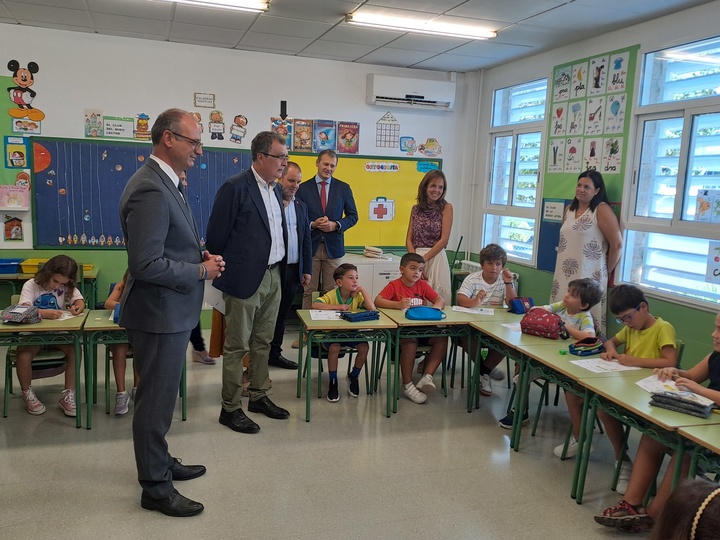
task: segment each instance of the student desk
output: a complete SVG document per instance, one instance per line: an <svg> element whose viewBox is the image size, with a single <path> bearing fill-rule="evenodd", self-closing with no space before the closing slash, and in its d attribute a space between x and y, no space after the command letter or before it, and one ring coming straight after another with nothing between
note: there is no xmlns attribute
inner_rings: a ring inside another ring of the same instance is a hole
<svg viewBox="0 0 720 540"><path fill-rule="evenodd" d="M85 311L79 315L62 321L45 319L39 323L27 325L23 324L0 324L0 347L21 346L40 346L64 344L72 344L75 349L75 383L76 427L81 428L81 403L79 390L81 385L80 366L82 362L81 347L82 330L88 311ZM7 401L4 406L7 408Z"/></svg>
<svg viewBox="0 0 720 540"><path fill-rule="evenodd" d="M323 320L312 320L310 310L298 310L297 314L301 324L299 340L300 344L298 356L297 397L301 398L302 380L304 372L306 376L306 422L310 422L311 398L311 383L312 351L314 343L319 347L324 343L343 343L365 341L373 343L373 352L371 362L370 385L368 389L369 393L373 393L378 370L380 350L375 343L385 342L387 351L391 343L392 337L391 330L396 328L396 324L386 315L381 312L378 320L355 323L349 322L343 319ZM390 374L388 368L387 381L387 417L390 417L390 397L392 389ZM321 397L322 384L321 375L322 362L321 357L318 362L318 397ZM306 335L308 343L303 343Z"/></svg>
<svg viewBox="0 0 720 540"><path fill-rule="evenodd" d="M720 425L702 425L704 426L682 427L678 430L679 435L693 443L691 464L689 474L690 479L694 478L697 472L698 463L702 463L706 468L715 473L720 473L718 461L718 455L720 455ZM720 415L715 413L711 413L709 420L715 419L716 423L720 423ZM716 455L714 459L706 455L705 450L709 450Z"/></svg>
<svg viewBox="0 0 720 540"><path fill-rule="evenodd" d="M102 343L105 347L115 344L128 344L128 339L125 329L112 321L113 310L90 310L84 328L85 338L84 343L86 358L86 384L87 414L88 418L87 429L92 429L92 406L97 400L97 346ZM181 399L182 421L187 420L187 405L186 401L187 387L186 362L183 366L179 392ZM106 400L108 399L109 387L106 385ZM106 380L109 380L109 374L106 374Z"/></svg>
<svg viewBox="0 0 720 540"><path fill-rule="evenodd" d="M582 501L582 497L597 410L599 408L615 418L673 449L677 456L673 480L673 488L677 483L680 476L685 449L685 441L678 431L682 427L696 426L700 427L720 423L720 419L713 413L707 420L686 414L650 406L650 394L635 384L638 380L648 377L653 371L649 369L634 370L624 377L591 377L581 378L579 382L592 393L588 417L585 423L586 430L582 455L578 453L581 460L578 482L575 497L579 505Z"/></svg>

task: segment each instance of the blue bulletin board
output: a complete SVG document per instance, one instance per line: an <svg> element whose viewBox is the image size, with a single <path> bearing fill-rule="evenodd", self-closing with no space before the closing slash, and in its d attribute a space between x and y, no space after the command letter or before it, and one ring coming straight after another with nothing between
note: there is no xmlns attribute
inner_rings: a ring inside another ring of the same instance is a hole
<svg viewBox="0 0 720 540"><path fill-rule="evenodd" d="M118 209L119 199L128 180L147 160L153 147L148 143L119 142L104 140L76 140L45 138L32 138L33 152L33 176L32 183L35 248L124 249L123 238ZM207 223L217 190L229 177L251 167L250 151L237 149L207 149L196 162L196 166L188 171L188 197L202 238L204 238Z"/></svg>

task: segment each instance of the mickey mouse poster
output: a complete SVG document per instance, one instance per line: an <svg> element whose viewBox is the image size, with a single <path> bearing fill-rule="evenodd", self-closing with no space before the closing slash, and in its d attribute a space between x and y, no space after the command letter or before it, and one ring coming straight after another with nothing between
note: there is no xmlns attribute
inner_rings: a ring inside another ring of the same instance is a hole
<svg viewBox="0 0 720 540"><path fill-rule="evenodd" d="M39 71L39 67L37 63L33 62L29 62L26 67L21 67L19 61L15 60L10 60L7 65L8 70L12 72L12 79L16 86L7 88L9 95L10 101L16 105L16 108L11 108L8 112L11 117L16 118L27 118L35 122L39 122L45 118L45 114L41 110L34 108L31 104L37 94L34 90L30 88L34 83L34 74Z"/></svg>

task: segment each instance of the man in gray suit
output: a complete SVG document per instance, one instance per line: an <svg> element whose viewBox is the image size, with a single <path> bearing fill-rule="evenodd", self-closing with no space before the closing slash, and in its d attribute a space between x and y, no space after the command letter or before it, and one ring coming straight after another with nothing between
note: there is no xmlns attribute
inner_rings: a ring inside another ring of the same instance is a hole
<svg viewBox="0 0 720 540"><path fill-rule="evenodd" d="M160 114L151 131L153 150L149 159L130 179L120 199L120 218L127 246L129 277L121 299L120 325L126 329L140 379L136 394L133 424L133 439L139 482L142 486L141 507L175 517L193 516L203 511L203 505L179 494L173 485L173 480L188 480L205 474L205 466L186 466L169 454L165 435L170 428L191 330L198 324L203 294L203 280L217 278L225 266L221 257L202 252L195 222L179 181L178 173L193 166L197 156L202 155L199 125L189 113L178 109L170 109Z"/></svg>

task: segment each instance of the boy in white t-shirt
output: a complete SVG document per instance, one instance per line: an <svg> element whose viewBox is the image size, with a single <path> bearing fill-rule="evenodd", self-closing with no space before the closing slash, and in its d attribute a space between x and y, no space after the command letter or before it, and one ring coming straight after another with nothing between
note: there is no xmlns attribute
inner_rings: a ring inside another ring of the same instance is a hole
<svg viewBox="0 0 720 540"><path fill-rule="evenodd" d="M505 265L507 261L507 255L504 249L496 244L489 244L480 251L479 257L482 270L468 275L457 292L457 304L463 307L473 308L482 306L501 307L506 303L517 297L511 272ZM486 358L480 368L480 395L489 396L493 393L490 381L492 372L504 357L502 353L494 350L489 350ZM471 345L470 351L475 351L475 346ZM505 377L498 377L499 381Z"/></svg>

